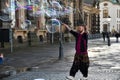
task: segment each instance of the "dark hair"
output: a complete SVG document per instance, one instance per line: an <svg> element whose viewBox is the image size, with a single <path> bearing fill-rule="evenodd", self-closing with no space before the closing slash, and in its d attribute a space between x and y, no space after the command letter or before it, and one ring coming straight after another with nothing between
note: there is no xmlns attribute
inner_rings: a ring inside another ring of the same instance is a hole
<svg viewBox="0 0 120 80"><path fill-rule="evenodd" d="M87 33L88 33L86 25L82 24L77 27L81 26L84 27L84 31Z"/></svg>

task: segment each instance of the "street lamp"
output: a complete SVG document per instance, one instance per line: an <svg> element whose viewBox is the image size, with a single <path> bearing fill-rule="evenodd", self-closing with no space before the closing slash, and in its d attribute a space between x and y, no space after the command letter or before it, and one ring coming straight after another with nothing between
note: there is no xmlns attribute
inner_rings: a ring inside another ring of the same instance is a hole
<svg viewBox="0 0 120 80"><path fill-rule="evenodd" d="M64 55L63 53L63 49L62 36L62 26L60 26L60 30L59 35L60 35L59 40L59 58L60 60L63 59Z"/></svg>
<svg viewBox="0 0 120 80"><path fill-rule="evenodd" d="M112 45L111 44L110 41L110 23L109 22L111 21L111 17L109 15L106 19L107 23L108 21L108 27L107 32L106 36L107 34L108 46Z"/></svg>
<svg viewBox="0 0 120 80"><path fill-rule="evenodd" d="M63 59L64 54L63 56L63 50L62 37L62 27L60 21L56 19L49 19L46 23L46 28L48 31L48 32L53 34L54 33L59 30L59 58L60 60Z"/></svg>

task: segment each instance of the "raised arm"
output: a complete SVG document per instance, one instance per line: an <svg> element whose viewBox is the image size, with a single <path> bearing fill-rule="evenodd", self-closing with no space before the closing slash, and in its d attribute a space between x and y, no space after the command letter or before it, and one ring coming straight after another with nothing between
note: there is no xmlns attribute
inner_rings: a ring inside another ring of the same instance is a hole
<svg viewBox="0 0 120 80"><path fill-rule="evenodd" d="M63 24L70 32L72 30L68 25L63 23Z"/></svg>
<svg viewBox="0 0 120 80"><path fill-rule="evenodd" d="M63 24L69 31L74 37L77 37L78 33L77 32L72 30L67 24Z"/></svg>

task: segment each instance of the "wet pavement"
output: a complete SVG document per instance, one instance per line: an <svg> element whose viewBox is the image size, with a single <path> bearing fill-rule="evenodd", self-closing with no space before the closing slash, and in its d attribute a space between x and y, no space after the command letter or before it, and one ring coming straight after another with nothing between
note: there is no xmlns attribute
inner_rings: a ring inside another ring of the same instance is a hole
<svg viewBox="0 0 120 80"><path fill-rule="evenodd" d="M10 68L10 72L11 76L5 78L2 80L32 80L36 79L53 80L65 80L65 78L69 73L69 71L71 67L75 50L74 49L74 42L69 42L71 43L64 43L63 46L64 52L64 56L63 60L60 60L58 59L59 55L59 45L57 44L46 44L38 46L23 48L11 54L6 54L5 57L4 64L1 66L8 67L4 69L6 69ZM90 63L88 80L120 80L120 43L116 43L115 40L116 42L115 38L111 38L111 46L107 46L107 42L103 42L103 40L101 39L93 39L89 40L88 50L90 59ZM79 71L76 75L76 80L77 80L82 77L81 73Z"/></svg>

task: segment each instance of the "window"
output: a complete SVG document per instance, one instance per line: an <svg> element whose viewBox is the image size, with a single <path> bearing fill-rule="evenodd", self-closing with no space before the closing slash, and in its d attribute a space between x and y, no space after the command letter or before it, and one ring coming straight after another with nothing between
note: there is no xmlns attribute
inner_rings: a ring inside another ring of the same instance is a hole
<svg viewBox="0 0 120 80"><path fill-rule="evenodd" d="M107 6L109 4L105 3L104 2L104 6Z"/></svg>
<svg viewBox="0 0 120 80"><path fill-rule="evenodd" d="M104 10L103 11L103 18L107 18L108 16L108 10L106 9Z"/></svg>

